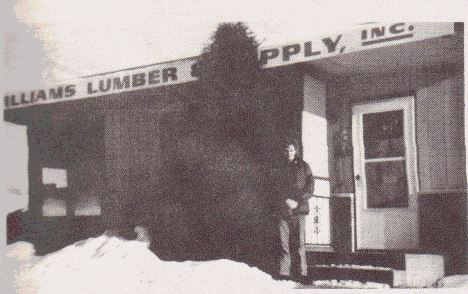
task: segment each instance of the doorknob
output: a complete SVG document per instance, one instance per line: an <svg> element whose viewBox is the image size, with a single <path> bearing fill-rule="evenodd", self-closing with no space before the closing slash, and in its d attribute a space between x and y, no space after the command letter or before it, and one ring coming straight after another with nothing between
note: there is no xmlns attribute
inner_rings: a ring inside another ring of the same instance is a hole
<svg viewBox="0 0 468 294"><path fill-rule="evenodd" d="M355 179L358 181L361 179L360 175L356 175Z"/></svg>

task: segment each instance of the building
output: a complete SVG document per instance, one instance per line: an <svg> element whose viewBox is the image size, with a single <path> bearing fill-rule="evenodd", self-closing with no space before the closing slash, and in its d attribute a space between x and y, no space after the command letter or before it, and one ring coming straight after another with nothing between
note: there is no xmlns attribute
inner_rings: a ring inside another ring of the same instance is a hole
<svg viewBox="0 0 468 294"><path fill-rule="evenodd" d="M463 23L419 23L399 22L369 24L356 27L344 32L297 42L260 48L259 58L274 79L266 91L270 106L280 119L280 128L300 134L305 160L313 164L316 190L308 223L307 240L311 258L339 263L355 262L360 253L383 255L390 259L409 253L441 254L444 258L446 274L467 273L467 195L464 108L464 46ZM165 121L174 119L185 107L180 95L198 80L192 72L196 57L85 77L46 89L4 94L4 121L27 126L29 153L29 212L40 219L46 224L35 232L53 240L57 235L66 236L70 242L110 227L119 220L123 198L128 197L134 183L143 188L149 182L157 183L167 146L161 124Z"/></svg>

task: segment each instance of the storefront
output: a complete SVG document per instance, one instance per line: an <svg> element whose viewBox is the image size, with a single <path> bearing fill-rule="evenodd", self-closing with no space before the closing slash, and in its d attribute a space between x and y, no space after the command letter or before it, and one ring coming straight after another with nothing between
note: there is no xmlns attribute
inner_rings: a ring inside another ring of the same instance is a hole
<svg viewBox="0 0 468 294"><path fill-rule="evenodd" d="M265 68L282 81L266 91L268 99L282 118L282 127L298 133L302 142L304 159L310 163L314 172L316 192L312 199L307 231L307 240L309 252L337 252L392 251L443 254L452 273L466 272L467 247L466 164L464 112L464 52L463 23L376 23L357 27L345 32L298 42L261 48L258 55ZM29 209L32 213L56 221L48 228L53 231L64 223L76 229L70 236L81 230L83 236L111 227L121 219L121 205L135 190L135 185L142 189L154 189L149 183L157 183L162 162L167 154L165 136L160 124L175 117L185 107L181 95L197 81L193 69L196 57L176 61L81 78L55 87L4 95L5 121L27 126L29 150Z"/></svg>

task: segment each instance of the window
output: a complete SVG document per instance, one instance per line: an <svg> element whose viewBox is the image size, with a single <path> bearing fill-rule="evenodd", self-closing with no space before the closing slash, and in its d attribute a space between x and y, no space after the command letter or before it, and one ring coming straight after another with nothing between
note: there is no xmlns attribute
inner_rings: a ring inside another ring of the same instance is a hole
<svg viewBox="0 0 468 294"><path fill-rule="evenodd" d="M99 202L99 198L97 195L91 194L87 194L89 195L80 195L79 199L78 200L74 206L74 214L77 216L93 216L100 215L101 213L101 207Z"/></svg>
<svg viewBox="0 0 468 294"><path fill-rule="evenodd" d="M387 208L408 207L408 192L405 151L404 136L403 110L396 110L383 112L363 114L363 129L365 172L367 176L367 208Z"/></svg>
<svg viewBox="0 0 468 294"><path fill-rule="evenodd" d="M66 169L42 168L42 181L44 185L44 193L42 207L42 214L49 217L66 216L96 216L101 214L101 208L99 198L98 186L95 182L99 181L93 171L89 169L83 171L79 173L75 170L74 175L70 180ZM69 189L71 185L74 189Z"/></svg>
<svg viewBox="0 0 468 294"><path fill-rule="evenodd" d="M66 216L67 212L66 196L64 190L68 186L67 179L67 171L64 169L46 168L42 168L42 181L45 188L43 201L42 208L42 214L45 216Z"/></svg>

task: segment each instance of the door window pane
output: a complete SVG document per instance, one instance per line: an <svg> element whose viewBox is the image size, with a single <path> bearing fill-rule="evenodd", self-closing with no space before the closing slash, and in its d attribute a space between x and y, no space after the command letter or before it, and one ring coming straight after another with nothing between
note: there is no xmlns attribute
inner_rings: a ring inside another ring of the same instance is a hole
<svg viewBox="0 0 468 294"><path fill-rule="evenodd" d="M403 110L396 110L398 111L393 111L365 114L363 115L364 131L364 135L365 159L401 157L405 156L404 136L403 127L404 127L403 120Z"/></svg>
<svg viewBox="0 0 468 294"><path fill-rule="evenodd" d="M365 167L367 186L367 208L391 208L408 207L408 191L406 171L406 163L405 159L400 161L374 162L369 162L365 163Z"/></svg>

